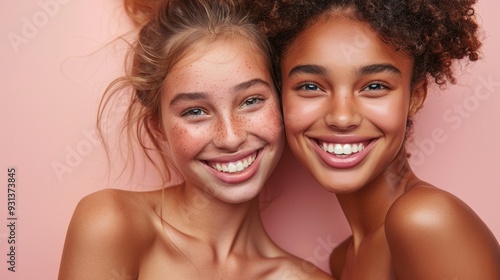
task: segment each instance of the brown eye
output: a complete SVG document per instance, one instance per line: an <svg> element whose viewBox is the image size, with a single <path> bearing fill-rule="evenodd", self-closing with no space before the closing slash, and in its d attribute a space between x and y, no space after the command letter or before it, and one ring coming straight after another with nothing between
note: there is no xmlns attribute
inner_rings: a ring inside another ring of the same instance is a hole
<svg viewBox="0 0 500 280"><path fill-rule="evenodd" d="M388 89L388 87L383 84L379 82L374 82L376 83L372 83L365 87L363 90L370 91L377 90L381 90Z"/></svg>

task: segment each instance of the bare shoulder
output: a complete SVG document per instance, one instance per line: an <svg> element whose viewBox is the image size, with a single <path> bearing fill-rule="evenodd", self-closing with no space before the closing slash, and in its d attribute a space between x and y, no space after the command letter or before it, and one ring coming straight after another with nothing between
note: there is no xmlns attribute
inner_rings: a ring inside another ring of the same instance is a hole
<svg viewBox="0 0 500 280"><path fill-rule="evenodd" d="M147 217L147 205L142 194L118 190L103 190L84 197L78 204L73 214L67 233L62 257L59 278L64 279L96 279L109 278L115 273L125 270L127 274L132 274L140 255L140 249L145 247L148 240L152 240L153 229Z"/></svg>
<svg viewBox="0 0 500 280"><path fill-rule="evenodd" d="M395 273L397 279L460 279L500 279L500 257L499 244L492 233L476 213L462 201L450 193L427 184L422 184L409 190L394 202L387 215L385 223L386 236L391 253Z"/></svg>
<svg viewBox="0 0 500 280"><path fill-rule="evenodd" d="M347 252L350 245L352 241L352 236L349 237L334 248L330 256L329 262L331 271L333 276L337 278L340 278L342 272L345 265Z"/></svg>
<svg viewBox="0 0 500 280"><path fill-rule="evenodd" d="M91 236L95 234L104 237L103 235L111 234L115 238L121 235L129 235L131 230L137 234L147 234L143 227L138 228L138 223L147 228L147 224L145 218L148 214L148 206L143 193L111 189L106 189L89 195L83 198L78 204L73 215L70 225L77 228L82 231Z"/></svg>
<svg viewBox="0 0 500 280"><path fill-rule="evenodd" d="M477 214L467 205L461 200L450 193L427 184L423 184L409 190L394 202L387 215L386 220L386 230L391 231L405 230L418 231L423 234L426 231L438 230L441 232L444 230L453 229L462 226L475 228L474 232L483 235L483 234L490 235L491 233ZM478 232L478 230L484 230L484 232Z"/></svg>

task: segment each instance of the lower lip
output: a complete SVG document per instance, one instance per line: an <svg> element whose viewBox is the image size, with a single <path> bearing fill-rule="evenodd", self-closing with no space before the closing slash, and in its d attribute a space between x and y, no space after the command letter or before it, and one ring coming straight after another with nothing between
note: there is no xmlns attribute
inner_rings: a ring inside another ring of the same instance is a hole
<svg viewBox="0 0 500 280"><path fill-rule="evenodd" d="M258 150L256 158L252 164L242 171L233 173L217 171L217 170L207 165L207 167L212 174L221 181L228 184L237 184L242 183L248 180L253 177L256 173L261 159L261 152Z"/></svg>
<svg viewBox="0 0 500 280"><path fill-rule="evenodd" d="M313 147L315 151L323 161L328 165L334 168L341 169L346 169L355 167L361 163L366 157L373 146L371 141L361 152L359 152L349 155L344 155L341 157L336 156L335 154L329 153L325 151L319 146L315 140L311 140Z"/></svg>

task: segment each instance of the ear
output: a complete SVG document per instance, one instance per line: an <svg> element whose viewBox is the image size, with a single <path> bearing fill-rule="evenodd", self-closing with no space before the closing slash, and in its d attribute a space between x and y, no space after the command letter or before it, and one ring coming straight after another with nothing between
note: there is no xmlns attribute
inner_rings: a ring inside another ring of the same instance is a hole
<svg viewBox="0 0 500 280"><path fill-rule="evenodd" d="M410 97L410 101L408 114L408 118L412 118L422 107L427 95L427 92L428 84L426 79L423 79L415 84L412 88L412 92Z"/></svg>

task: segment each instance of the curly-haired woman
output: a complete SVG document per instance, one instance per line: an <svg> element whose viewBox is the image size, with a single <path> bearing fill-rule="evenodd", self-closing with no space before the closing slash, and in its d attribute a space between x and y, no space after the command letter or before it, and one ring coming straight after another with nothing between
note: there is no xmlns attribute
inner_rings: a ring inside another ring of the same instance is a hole
<svg viewBox="0 0 500 280"><path fill-rule="evenodd" d="M454 63L464 59L478 61L481 44L473 6L476 1L466 0L367 0L323 1L285 0L255 2L254 6L263 30L268 34L277 55L276 64L281 83L285 130L292 152L322 186L336 195L351 228L353 234L332 251L330 262L333 276L342 279L422 279L500 279L500 247L492 233L477 215L463 202L453 195L419 179L409 165L404 144L412 125L412 118L422 106L426 98L429 83L433 82L442 87L448 82L455 82Z"/></svg>

